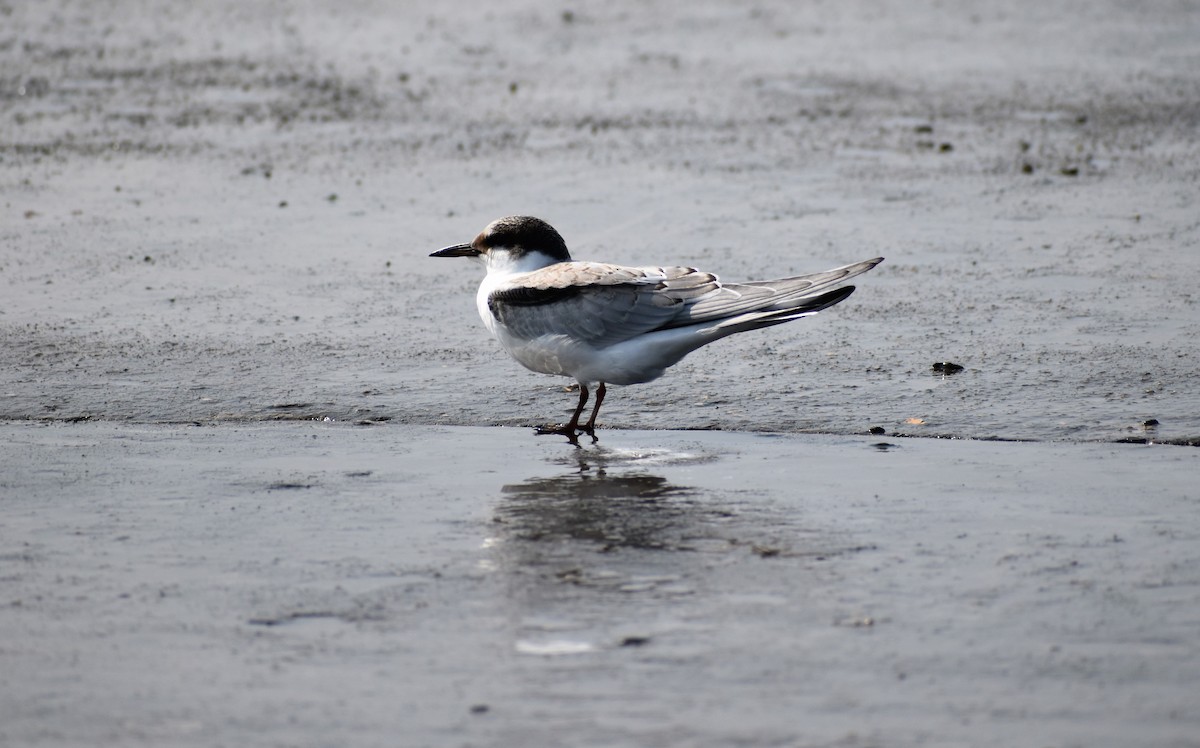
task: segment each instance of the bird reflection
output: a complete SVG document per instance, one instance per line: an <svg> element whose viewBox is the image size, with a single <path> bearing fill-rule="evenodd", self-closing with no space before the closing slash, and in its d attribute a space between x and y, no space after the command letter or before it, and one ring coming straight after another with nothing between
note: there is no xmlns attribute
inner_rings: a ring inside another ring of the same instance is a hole
<svg viewBox="0 0 1200 748"><path fill-rule="evenodd" d="M608 548L623 547L644 549L677 547L693 520L694 503L680 500L693 495L692 489L673 485L661 476L640 473L615 475L600 471L531 479L521 483L504 486L502 492L508 499L497 510L497 521L507 525L512 539L531 541L571 539L599 543Z"/></svg>
<svg viewBox="0 0 1200 748"><path fill-rule="evenodd" d="M561 472L503 486L494 513L493 537L489 538L490 568L502 575L507 586L501 608L512 622L517 651L544 653L575 652L648 641L647 621L662 621L664 604L689 597L696 592L690 581L698 560L694 552L706 543L727 544L718 526L727 522L728 513L712 506L712 497L691 487L679 486L645 468L659 456L599 449L578 451L576 456L557 460Z"/></svg>

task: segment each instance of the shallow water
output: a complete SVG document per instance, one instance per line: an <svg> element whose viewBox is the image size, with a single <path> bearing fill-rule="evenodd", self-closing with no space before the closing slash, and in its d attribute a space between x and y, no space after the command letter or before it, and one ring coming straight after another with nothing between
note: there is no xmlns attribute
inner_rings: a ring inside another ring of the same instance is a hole
<svg viewBox="0 0 1200 748"><path fill-rule="evenodd" d="M1046 445L814 436L620 431L582 449L520 429L282 424L159 427L86 423L2 426L5 574L0 622L9 680L0 685L0 738L22 745L197 745L255 742L387 744L397 738L419 745L542 745L567 732L580 745L909 745L934 735L947 744L1181 745L1200 727L1195 710L1198 517L1190 484L1200 451L1130 445Z"/></svg>

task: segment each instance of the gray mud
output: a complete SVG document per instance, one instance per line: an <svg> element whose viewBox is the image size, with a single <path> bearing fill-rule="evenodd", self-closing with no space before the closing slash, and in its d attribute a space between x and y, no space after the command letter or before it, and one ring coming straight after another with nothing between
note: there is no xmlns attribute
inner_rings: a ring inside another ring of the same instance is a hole
<svg viewBox="0 0 1200 748"><path fill-rule="evenodd" d="M812 271L880 254L888 257L851 300L810 321L732 340L695 354L658 383L615 391L603 416L607 427L862 433L876 425L892 433L1032 440L1200 439L1196 279L1200 277L1198 13L1185 4L1142 8L1120 3L986 5L758 4L552 9L539 4L434 6L206 3L192 8L52 3L6 4L0 40L0 173L5 219L0 230L0 418L177 422L292 418L381 419L417 424L526 425L558 420L572 405L560 382L520 370L488 339L473 311L476 268L425 257L432 249L469 239L492 218L514 212L541 215L559 227L579 257L637 264L694 263L732 280ZM931 373L930 364L948 359L966 368L952 378Z"/></svg>

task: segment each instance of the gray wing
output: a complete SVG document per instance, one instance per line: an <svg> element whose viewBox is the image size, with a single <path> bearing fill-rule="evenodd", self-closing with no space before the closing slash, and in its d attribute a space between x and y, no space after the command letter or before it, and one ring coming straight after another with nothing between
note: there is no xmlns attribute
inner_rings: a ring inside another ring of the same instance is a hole
<svg viewBox="0 0 1200 748"><path fill-rule="evenodd" d="M720 284L720 291L694 300L669 326L673 327L697 323L718 321L753 312L795 311L802 312L808 309L815 311L829 306L827 292L847 280L870 270L884 260L875 258L822 272L779 279L726 284Z"/></svg>
<svg viewBox="0 0 1200 748"><path fill-rule="evenodd" d="M547 335L567 335L596 347L605 347L672 324L686 310L689 303L720 292L721 286L716 276L691 268L679 267L657 268L635 268L584 262L558 263L522 277L520 285L497 288L488 298L488 306L492 315L513 334L527 339Z"/></svg>
<svg viewBox="0 0 1200 748"><path fill-rule="evenodd" d="M873 268L882 257L819 273L767 281L724 284L713 274L686 267L636 268L581 262L559 263L523 276L520 285L499 288L489 296L488 307L494 317L512 333L526 339L545 335L567 335L596 347L606 347L654 330L717 322L749 313L784 311L816 311L839 301L848 294L833 297L827 293L833 286Z"/></svg>

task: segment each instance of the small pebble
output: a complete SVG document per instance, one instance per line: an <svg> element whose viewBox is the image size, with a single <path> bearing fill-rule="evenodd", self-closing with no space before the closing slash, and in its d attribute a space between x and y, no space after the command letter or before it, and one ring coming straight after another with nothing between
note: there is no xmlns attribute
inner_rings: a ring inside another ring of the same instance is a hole
<svg viewBox="0 0 1200 748"><path fill-rule="evenodd" d="M960 372L965 368L964 366L950 362L934 362L931 367L933 371L946 374L951 374Z"/></svg>

